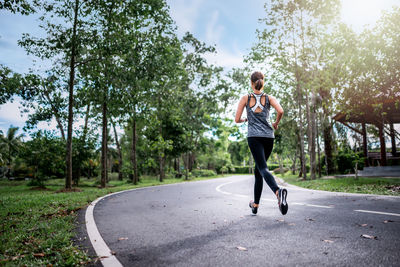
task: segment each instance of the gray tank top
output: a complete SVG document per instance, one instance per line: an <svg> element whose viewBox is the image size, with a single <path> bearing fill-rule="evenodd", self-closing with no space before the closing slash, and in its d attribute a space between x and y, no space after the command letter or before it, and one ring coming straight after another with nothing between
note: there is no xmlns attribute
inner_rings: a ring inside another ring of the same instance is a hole
<svg viewBox="0 0 400 267"><path fill-rule="evenodd" d="M248 98L246 106L247 115L248 123L248 132L247 137L261 137L274 138L274 131L272 126L269 122L269 115L270 105L268 96L264 93L258 95L253 93L248 95ZM250 100L251 96L255 97L256 102L254 106L250 107ZM261 105L261 98L264 94L266 99L265 105ZM262 111L255 113L258 106Z"/></svg>

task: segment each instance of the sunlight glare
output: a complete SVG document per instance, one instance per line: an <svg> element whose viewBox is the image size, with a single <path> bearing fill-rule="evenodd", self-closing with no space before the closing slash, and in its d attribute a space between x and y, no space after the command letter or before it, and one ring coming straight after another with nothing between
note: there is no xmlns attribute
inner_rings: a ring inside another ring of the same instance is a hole
<svg viewBox="0 0 400 267"><path fill-rule="evenodd" d="M357 31L362 29L363 26L368 24L369 26L373 26L380 17L383 10L388 10L394 5L398 5L400 1L390 0L342 0L341 17L343 22L354 27Z"/></svg>

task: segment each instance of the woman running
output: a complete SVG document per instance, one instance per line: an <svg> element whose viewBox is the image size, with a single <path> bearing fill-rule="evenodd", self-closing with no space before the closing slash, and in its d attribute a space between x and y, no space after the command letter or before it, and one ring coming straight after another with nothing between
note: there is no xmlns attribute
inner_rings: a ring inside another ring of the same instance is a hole
<svg viewBox="0 0 400 267"><path fill-rule="evenodd" d="M288 206L286 199L288 190L279 188L273 176L269 171L266 163L273 149L274 135L274 129L276 130L284 112L281 106L275 97L263 93L264 83L264 75L260 72L254 72L251 76L251 85L253 92L250 94L242 96L239 102L235 118L235 123L240 123L248 121L248 144L255 162L255 174L254 197L254 201L250 201L249 205L252 210L253 214L256 214L258 209L263 186L263 178L278 198L278 205L280 210L283 215L287 214ZM276 121L270 125L269 121L269 114L270 106L274 107L277 112ZM247 118L241 118L244 107L246 107L247 114Z"/></svg>

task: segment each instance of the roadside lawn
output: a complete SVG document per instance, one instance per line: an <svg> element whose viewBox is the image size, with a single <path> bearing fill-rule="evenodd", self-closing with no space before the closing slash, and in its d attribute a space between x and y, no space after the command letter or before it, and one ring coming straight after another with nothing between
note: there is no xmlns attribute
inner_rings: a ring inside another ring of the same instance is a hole
<svg viewBox="0 0 400 267"><path fill-rule="evenodd" d="M340 178L323 177L319 179L313 180L303 180L299 179L297 175L293 175L289 172L282 176L283 175L278 174L276 175L284 180L288 183L301 187L311 189L328 191L337 192L360 193L368 194L389 195L400 196L400 178L392 178L360 177L356 179L352 177Z"/></svg>
<svg viewBox="0 0 400 267"><path fill-rule="evenodd" d="M82 178L79 186L80 192L55 192L63 188L65 181L61 179L46 181L46 190L27 186L28 181L16 181L0 180L0 266L69 266L84 265L90 262L90 258L86 254L73 244L72 240L75 236L75 225L76 211L87 206L91 202L99 197L113 192L142 187L183 182L185 179L165 179L162 184L153 177L143 177L139 184L135 186L129 182L112 180L107 188L103 189L98 188L95 179ZM197 178L192 178L188 181L197 181L225 176L220 176Z"/></svg>

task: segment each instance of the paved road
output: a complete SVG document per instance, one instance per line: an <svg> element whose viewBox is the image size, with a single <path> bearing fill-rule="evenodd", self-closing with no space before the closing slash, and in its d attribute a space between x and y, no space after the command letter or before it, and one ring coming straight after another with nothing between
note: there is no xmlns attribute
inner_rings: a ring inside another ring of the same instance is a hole
<svg viewBox="0 0 400 267"><path fill-rule="evenodd" d="M234 177L148 188L123 193L103 199L95 206L94 216L98 229L106 243L124 266L292 266L400 266L400 197L371 196L306 190L287 185L288 193L289 212L285 217L280 214L275 197L265 184L258 215L253 217L247 203L252 199L253 180L252 176L232 176ZM361 238L364 234L377 237L377 239ZM236 247L242 247L248 250L241 250Z"/></svg>

